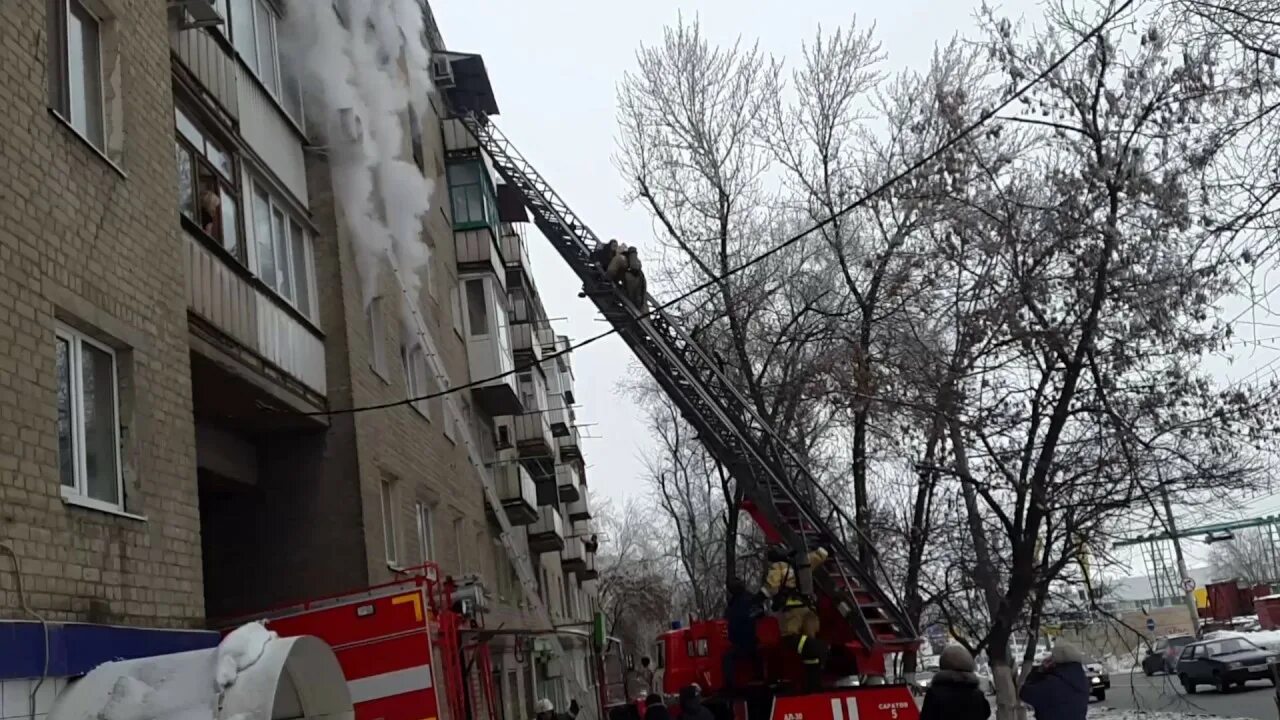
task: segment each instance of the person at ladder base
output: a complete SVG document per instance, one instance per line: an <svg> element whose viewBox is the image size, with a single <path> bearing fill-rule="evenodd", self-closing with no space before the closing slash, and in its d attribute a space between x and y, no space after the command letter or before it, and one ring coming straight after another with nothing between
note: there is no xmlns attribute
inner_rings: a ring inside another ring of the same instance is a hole
<svg viewBox="0 0 1280 720"><path fill-rule="evenodd" d="M797 571L790 560L780 560L773 563L768 570L762 592L772 599L772 607L779 615L780 632L784 643L792 645L796 650L804 667L805 691L810 692L820 689L822 668L826 658L827 650L825 643L817 637L820 626L819 618L813 607L813 602L797 584ZM821 566L828 558L828 551L822 547L809 552L806 559L810 571Z"/></svg>

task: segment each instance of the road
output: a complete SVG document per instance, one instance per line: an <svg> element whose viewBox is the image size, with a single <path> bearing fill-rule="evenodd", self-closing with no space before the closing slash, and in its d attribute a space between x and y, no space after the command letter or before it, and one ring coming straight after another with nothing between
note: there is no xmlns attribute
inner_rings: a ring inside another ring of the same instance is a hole
<svg viewBox="0 0 1280 720"><path fill-rule="evenodd" d="M1259 720L1276 720L1277 714L1274 692L1268 682L1250 682L1247 687L1222 695L1204 686L1196 695L1187 696L1173 678L1157 675L1149 678L1138 672L1132 675L1112 675L1112 686L1104 702L1096 704L1113 708L1215 715L1236 718L1255 718Z"/></svg>

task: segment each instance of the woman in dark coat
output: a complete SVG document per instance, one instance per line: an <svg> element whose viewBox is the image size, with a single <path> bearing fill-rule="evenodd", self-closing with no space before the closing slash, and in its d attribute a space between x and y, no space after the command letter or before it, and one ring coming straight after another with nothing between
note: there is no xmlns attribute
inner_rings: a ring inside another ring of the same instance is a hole
<svg viewBox="0 0 1280 720"><path fill-rule="evenodd" d="M940 659L940 670L933 675L929 688L925 695L920 716L920 720L987 720L991 713L990 706L980 687L974 658L962 645L950 645L943 650Z"/></svg>
<svg viewBox="0 0 1280 720"><path fill-rule="evenodd" d="M1086 720L1091 691L1082 653L1073 645L1059 638L1042 668L1035 670L1023 685L1020 698L1035 710L1037 720Z"/></svg>

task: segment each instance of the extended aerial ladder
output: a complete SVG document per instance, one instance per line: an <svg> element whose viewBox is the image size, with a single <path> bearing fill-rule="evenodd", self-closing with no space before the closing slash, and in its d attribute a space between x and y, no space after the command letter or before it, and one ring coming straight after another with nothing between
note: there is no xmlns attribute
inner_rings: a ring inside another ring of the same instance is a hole
<svg viewBox="0 0 1280 720"><path fill-rule="evenodd" d="M883 675L884 654L911 650L920 642L913 624L875 579L874 569L860 563L850 547L850 538L859 531L794 453L711 358L651 297L646 308L635 308L616 285L608 281L590 255L600 240L485 115L472 112L457 118L475 137L504 181L520 193L536 225L583 282L589 296L683 414L707 449L733 476L743 492L743 507L756 521L768 542L785 547L796 561L800 586L816 595L824 634L832 642L858 648L862 674ZM830 551L828 560L809 577L801 558L818 546ZM823 513L814 502L822 497L829 506Z"/></svg>

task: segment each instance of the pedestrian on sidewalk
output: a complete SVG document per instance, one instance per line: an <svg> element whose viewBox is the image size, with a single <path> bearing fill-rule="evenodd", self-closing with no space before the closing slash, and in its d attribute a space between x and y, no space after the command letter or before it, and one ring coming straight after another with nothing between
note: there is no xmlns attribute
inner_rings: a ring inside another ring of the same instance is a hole
<svg viewBox="0 0 1280 720"><path fill-rule="evenodd" d="M644 720L671 720L670 713L661 695L654 693L650 693L645 699L645 704L646 708Z"/></svg>
<svg viewBox="0 0 1280 720"><path fill-rule="evenodd" d="M1067 641L1059 639L1041 667L1034 669L1023 686L1020 695L1021 699L1035 710L1037 720L1086 720L1091 690L1085 667L1085 659L1079 648Z"/></svg>
<svg viewBox="0 0 1280 720"><path fill-rule="evenodd" d="M920 720L987 720L991 714L990 705L980 688L973 656L962 645L955 644L945 647L940 658L940 670L933 675L921 709Z"/></svg>

